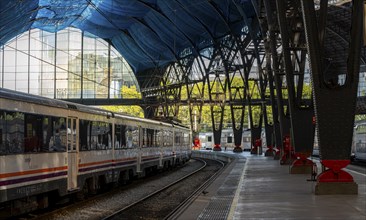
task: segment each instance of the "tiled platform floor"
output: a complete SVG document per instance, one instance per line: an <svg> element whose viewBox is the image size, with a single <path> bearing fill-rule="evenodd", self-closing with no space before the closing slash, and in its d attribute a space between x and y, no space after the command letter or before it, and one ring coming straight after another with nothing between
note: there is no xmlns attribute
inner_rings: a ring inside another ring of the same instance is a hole
<svg viewBox="0 0 366 220"><path fill-rule="evenodd" d="M273 160L274 158L255 155L251 155L247 151L240 154L234 154L237 158L207 190L207 194L202 194L185 212L180 219L302 219L306 220L315 219L335 219L344 220L355 219L366 220L366 167L358 171L350 171L355 180L358 185L358 195L315 195L314 192L316 182L306 180L311 178L309 174L289 174L289 165L279 165L279 161ZM230 155L233 152L222 152ZM213 154L217 152L206 152L209 154Z"/></svg>

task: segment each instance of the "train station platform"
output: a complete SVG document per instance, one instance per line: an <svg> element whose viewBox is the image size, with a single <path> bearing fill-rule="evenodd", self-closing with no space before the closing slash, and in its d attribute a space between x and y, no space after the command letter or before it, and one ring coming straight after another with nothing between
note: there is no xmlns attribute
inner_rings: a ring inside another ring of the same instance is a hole
<svg viewBox="0 0 366 220"><path fill-rule="evenodd" d="M237 154L230 152L201 152L198 154L226 154L235 158L223 172L184 212L179 219L264 219L302 219L306 220L313 219L355 219L366 220L366 167L357 171L347 170L353 177L358 186L358 195L315 195L314 191L316 182L310 181L311 177L310 174L289 174L289 165L280 165L278 160L274 160L273 157L266 157L262 155L252 155L248 152ZM318 162L318 173L320 173L320 163Z"/></svg>

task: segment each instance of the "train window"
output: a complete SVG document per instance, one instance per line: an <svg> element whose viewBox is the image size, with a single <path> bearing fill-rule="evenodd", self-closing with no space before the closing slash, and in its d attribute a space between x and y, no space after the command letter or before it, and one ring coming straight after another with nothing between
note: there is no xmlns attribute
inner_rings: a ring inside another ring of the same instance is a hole
<svg viewBox="0 0 366 220"><path fill-rule="evenodd" d="M126 126L124 125L118 125L118 123L115 127L115 149L127 148L126 139L126 134L125 136L126 130Z"/></svg>
<svg viewBox="0 0 366 220"><path fill-rule="evenodd" d="M358 134L359 133L366 133L366 125L362 124L360 125L358 125L356 130Z"/></svg>
<svg viewBox="0 0 366 220"><path fill-rule="evenodd" d="M189 133L184 133L183 136L183 140L184 146L190 145L190 139L189 141L190 137L189 139Z"/></svg>
<svg viewBox="0 0 366 220"><path fill-rule="evenodd" d="M232 139L234 139L230 136L228 136L227 139L227 143L232 143Z"/></svg>
<svg viewBox="0 0 366 220"><path fill-rule="evenodd" d="M107 149L112 149L112 139L111 135L112 133L112 124L108 123L105 131L103 135L103 142Z"/></svg>
<svg viewBox="0 0 366 220"><path fill-rule="evenodd" d="M207 136L207 140L208 142L212 142L212 136Z"/></svg>
<svg viewBox="0 0 366 220"><path fill-rule="evenodd" d="M162 147L164 142L163 138L164 136L163 131L160 130L156 132L156 141L157 147Z"/></svg>
<svg viewBox="0 0 366 220"><path fill-rule="evenodd" d="M80 150L82 151L89 150L91 149L90 140L91 139L90 132L90 128L91 121L85 120L80 120L79 123L79 140Z"/></svg>
<svg viewBox="0 0 366 220"><path fill-rule="evenodd" d="M155 130L153 129L146 128L142 128L142 147L154 147L156 146L155 141Z"/></svg>
<svg viewBox="0 0 366 220"><path fill-rule="evenodd" d="M19 112L10 112L0 111L0 131L1 135L0 152L1 155L5 154L9 154L24 153L24 114Z"/></svg>
<svg viewBox="0 0 366 220"><path fill-rule="evenodd" d="M66 151L66 134L65 119L49 116L37 115L29 114L25 114L25 130L24 141L25 147L24 152L39 152L62 151Z"/></svg>
<svg viewBox="0 0 366 220"><path fill-rule="evenodd" d="M366 143L362 143L362 142L360 139L359 142L356 143L356 152L361 153L366 153Z"/></svg>
<svg viewBox="0 0 366 220"><path fill-rule="evenodd" d="M135 126L127 126L125 135L126 139L126 148L137 148L139 145L139 128Z"/></svg>
<svg viewBox="0 0 366 220"><path fill-rule="evenodd" d="M154 137L155 137L154 132L155 134L155 130L153 129L147 129L147 146L150 147L154 147L156 146L154 142L155 142Z"/></svg>
<svg viewBox="0 0 366 220"><path fill-rule="evenodd" d="M112 124L107 123L98 121L93 121L91 122L90 135L90 149L93 150L97 150L110 149L112 148L111 141Z"/></svg>
<svg viewBox="0 0 366 220"><path fill-rule="evenodd" d="M142 147L148 147L147 144L147 135L146 128L141 128L142 136L141 134L142 138L141 136L142 140Z"/></svg>
<svg viewBox="0 0 366 220"><path fill-rule="evenodd" d="M182 132L175 132L175 136L174 141L175 145L179 146L182 145Z"/></svg>
<svg viewBox="0 0 366 220"><path fill-rule="evenodd" d="M43 116L39 115L26 114L25 117L25 136L24 141L25 147L24 152L40 152L41 150L42 145L43 141L43 131L42 127L43 121Z"/></svg>
<svg viewBox="0 0 366 220"><path fill-rule="evenodd" d="M163 130L161 134L161 145L162 147L166 147L167 145L166 141L167 139L167 135L165 130Z"/></svg>
<svg viewBox="0 0 366 220"><path fill-rule="evenodd" d="M171 147L173 144L173 132L171 131L164 131L164 147Z"/></svg>
<svg viewBox="0 0 366 220"><path fill-rule="evenodd" d="M65 118L61 118L49 116L30 114L26 114L19 112L4 112L0 112L0 131L1 135L0 148L0 154L11 154L29 152L41 152L62 151L66 151L66 137Z"/></svg>
<svg viewBox="0 0 366 220"><path fill-rule="evenodd" d="M42 151L56 151L61 152L66 151L66 119L57 117L46 116L43 120L43 131L44 139L43 137L44 142L43 146Z"/></svg>

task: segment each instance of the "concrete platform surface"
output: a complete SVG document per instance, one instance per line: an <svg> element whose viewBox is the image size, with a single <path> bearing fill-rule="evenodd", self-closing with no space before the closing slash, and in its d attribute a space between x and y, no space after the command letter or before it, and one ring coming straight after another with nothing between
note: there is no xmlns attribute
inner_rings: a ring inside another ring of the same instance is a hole
<svg viewBox="0 0 366 220"><path fill-rule="evenodd" d="M311 178L309 174L289 174L289 165L280 165L278 160L260 155L251 155L248 151L235 155L238 159L234 160L222 174L210 187L206 189L207 193L200 196L196 200L183 214L179 219L301 219L305 220L316 219L333 219L346 220L355 219L366 220L366 168L362 168L357 171L347 170L354 178L358 186L358 195L315 195L314 191L316 182L312 181L306 181ZM232 152L220 152L220 154L232 154ZM320 173L320 165L318 161L318 173ZM207 154L214 154L217 152L207 152Z"/></svg>

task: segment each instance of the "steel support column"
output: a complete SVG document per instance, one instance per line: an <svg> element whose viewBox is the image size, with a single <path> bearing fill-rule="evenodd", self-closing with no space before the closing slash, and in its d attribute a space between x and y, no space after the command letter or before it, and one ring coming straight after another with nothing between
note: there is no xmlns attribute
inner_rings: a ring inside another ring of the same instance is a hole
<svg viewBox="0 0 366 220"><path fill-rule="evenodd" d="M290 171L290 173L312 173L313 162L307 159L311 154L313 150L313 146L315 127L313 122L314 110L312 104L308 105L304 104L304 96L303 92L304 84L304 75L306 56L306 52L304 31L302 19L300 12L300 2L296 0L289 1L285 0L277 0L277 12L282 44L282 49L283 65L286 77L286 81L288 97L288 106L290 114L291 129L290 142L285 144L287 144L289 148L285 150L282 161L290 161L295 160L292 164ZM305 97L309 99L311 97Z"/></svg>
<svg viewBox="0 0 366 220"><path fill-rule="evenodd" d="M226 95L227 85L225 70L223 68L220 64L217 63L209 66L209 70L206 76L207 84L209 93L209 97L212 104L210 105L212 125L214 140L214 146L213 151L221 151L221 136L223 119L224 115ZM221 59L218 51L220 49L216 48L212 59L217 61L218 63Z"/></svg>
<svg viewBox="0 0 366 220"><path fill-rule="evenodd" d="M246 100L247 98L247 88L244 83L247 79L253 62L251 59L247 59L247 57L243 60L241 55L243 47L245 49L246 43L241 41L239 36L235 41L237 48L235 54L229 68L231 71L229 76L228 74L228 80L229 100L231 113L232 125L234 137L234 147L233 151L239 153L243 151L241 144L242 144L242 138L244 121ZM234 79L238 76L242 83L240 84L234 82Z"/></svg>
<svg viewBox="0 0 366 220"><path fill-rule="evenodd" d="M331 53L321 46L323 43L317 28L318 23L313 1L301 0L306 35L307 45L311 65L314 94L315 112L320 150L321 162L327 169L318 176L315 191L316 194L358 194L358 188L351 175L342 169L350 163L350 155L351 151L355 109L359 76L360 58L360 54L362 38L362 23L363 9L364 1L352 0L352 10L350 36L350 40L348 54L348 61L345 56L344 61L335 65L329 62L328 57L333 57ZM341 84L339 80L339 73L343 73L346 77L345 83ZM325 35L324 42L326 43L327 39ZM322 20L318 22L322 25ZM323 48L323 52L318 50ZM322 28L320 32L325 31Z"/></svg>
<svg viewBox="0 0 366 220"><path fill-rule="evenodd" d="M282 59L278 52L278 48L280 41L279 26L276 17L276 8L275 1L268 0L264 0L265 9L267 17L268 29L269 44L271 53L272 63L272 70L275 87L276 99L278 118L280 130L280 141L278 141L277 145L279 148L276 154L275 159L279 159L279 156L284 155L284 141L290 137L290 118L287 106L284 102L282 88L283 90L283 83L284 77ZM281 164L285 164L287 162L281 159Z"/></svg>

